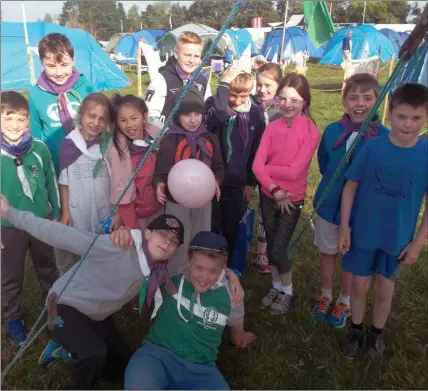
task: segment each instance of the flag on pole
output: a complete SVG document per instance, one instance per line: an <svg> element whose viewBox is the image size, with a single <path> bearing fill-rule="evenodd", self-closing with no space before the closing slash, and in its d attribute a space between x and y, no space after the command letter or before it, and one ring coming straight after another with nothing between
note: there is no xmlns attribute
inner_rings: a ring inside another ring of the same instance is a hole
<svg viewBox="0 0 428 391"><path fill-rule="evenodd" d="M304 14L306 22L306 30L309 37L316 47L320 47L324 43L330 39L334 32L334 26L328 9L325 1L323 0L321 1L304 1L303 6Z"/></svg>

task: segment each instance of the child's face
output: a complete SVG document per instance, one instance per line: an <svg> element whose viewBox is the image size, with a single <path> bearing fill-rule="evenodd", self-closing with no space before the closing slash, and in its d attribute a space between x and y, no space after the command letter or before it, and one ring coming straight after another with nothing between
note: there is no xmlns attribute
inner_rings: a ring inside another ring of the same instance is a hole
<svg viewBox="0 0 428 391"><path fill-rule="evenodd" d="M229 92L229 105L233 108L238 107L246 103L249 98L249 96L251 92L251 90L243 92L239 93L236 93L232 91Z"/></svg>
<svg viewBox="0 0 428 391"><path fill-rule="evenodd" d="M179 116L179 121L182 128L189 132L195 132L199 127L201 125L203 116L202 113L196 112L192 112L188 113L185 113Z"/></svg>
<svg viewBox="0 0 428 391"><path fill-rule="evenodd" d="M142 139L144 130L145 119L141 112L129 105L122 105L118 111L117 120L117 124L121 132L131 140Z"/></svg>
<svg viewBox="0 0 428 391"><path fill-rule="evenodd" d="M277 91L278 86L277 82L267 77L262 74L261 74L257 76L257 83L256 88L257 94L263 102L264 101L274 99Z"/></svg>
<svg viewBox="0 0 428 391"><path fill-rule="evenodd" d="M18 144L21 140L27 130L28 130L29 120L28 112L21 111L12 113L10 112L8 113L6 108L1 114L1 132L7 141L11 144Z"/></svg>
<svg viewBox="0 0 428 391"><path fill-rule="evenodd" d="M202 46L197 44L189 43L186 44L180 43L175 47L175 55L178 64L182 71L187 74L192 74L196 69L201 62L202 50Z"/></svg>
<svg viewBox="0 0 428 391"><path fill-rule="evenodd" d="M153 231L146 229L145 232L145 238L147 242L147 248L151 256L154 261L165 261L173 255L180 243L178 236L174 232L167 230L153 230Z"/></svg>
<svg viewBox="0 0 428 391"><path fill-rule="evenodd" d="M68 53L63 53L60 63L56 61L56 56L52 53L48 52L46 56L40 61L48 78L53 82L58 85L64 85L71 77L74 64L74 59L70 57Z"/></svg>
<svg viewBox="0 0 428 391"><path fill-rule="evenodd" d="M404 103L398 105L388 113L391 124L391 135L397 140L404 144L404 145L413 143L417 137L427 118L427 110L425 106L413 107Z"/></svg>
<svg viewBox="0 0 428 391"><path fill-rule="evenodd" d="M202 253L195 251L192 256L192 257L188 262L189 276L190 280L194 287L196 292L203 293L207 291L212 288L217 281L220 276L223 269L222 265L220 265L221 261L213 259Z"/></svg>
<svg viewBox="0 0 428 391"><path fill-rule="evenodd" d="M81 118L81 124L82 126L81 131L82 135L85 140L93 140L102 133L105 129L108 123L108 118L106 114L106 109L104 106L92 103L87 109Z"/></svg>
<svg viewBox="0 0 428 391"><path fill-rule="evenodd" d="M293 118L302 115L302 111L306 102L300 95L295 88L291 87L285 87L279 92L278 97L280 109L283 114L285 118Z"/></svg>
<svg viewBox="0 0 428 391"><path fill-rule="evenodd" d="M362 123L365 119L374 105L376 101L376 95L374 90L363 91L359 88L349 91L345 97L344 96L342 100L345 108L350 117L352 122L357 123Z"/></svg>

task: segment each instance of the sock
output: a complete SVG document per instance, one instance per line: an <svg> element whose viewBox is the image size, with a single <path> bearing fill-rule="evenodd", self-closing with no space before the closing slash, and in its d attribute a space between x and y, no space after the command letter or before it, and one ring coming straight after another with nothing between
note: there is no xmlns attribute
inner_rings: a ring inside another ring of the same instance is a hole
<svg viewBox="0 0 428 391"><path fill-rule="evenodd" d="M336 303L339 304L344 304L348 307L350 307L350 296L346 296L341 293L338 298Z"/></svg>
<svg viewBox="0 0 428 391"><path fill-rule="evenodd" d="M331 302L333 297L333 291L332 289L328 289L322 288L321 293L321 297L326 297L330 300L328 301Z"/></svg>
<svg viewBox="0 0 428 391"><path fill-rule="evenodd" d="M273 280L273 288L279 290L281 289L281 283L280 281L278 282L274 282Z"/></svg>
<svg viewBox="0 0 428 391"><path fill-rule="evenodd" d="M376 328L373 324L372 326L372 330L371 328L372 333L376 335L380 335L383 331L383 329L381 328Z"/></svg>
<svg viewBox="0 0 428 391"><path fill-rule="evenodd" d="M292 288L292 284L291 284L287 286L286 286L282 284L281 283L279 290L284 293L290 296L294 295L293 294Z"/></svg>
<svg viewBox="0 0 428 391"><path fill-rule="evenodd" d="M362 323L358 324L356 324L353 322L351 322L351 328L353 328L361 330L363 329L363 325Z"/></svg>

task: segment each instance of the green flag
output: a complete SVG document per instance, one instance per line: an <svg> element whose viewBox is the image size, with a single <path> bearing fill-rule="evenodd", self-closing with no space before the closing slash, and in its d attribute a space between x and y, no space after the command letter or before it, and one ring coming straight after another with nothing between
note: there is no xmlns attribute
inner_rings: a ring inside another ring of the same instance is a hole
<svg viewBox="0 0 428 391"><path fill-rule="evenodd" d="M304 14L306 22L306 30L309 37L316 47L319 47L331 38L331 37L334 32L334 26L325 1L304 1L303 4Z"/></svg>

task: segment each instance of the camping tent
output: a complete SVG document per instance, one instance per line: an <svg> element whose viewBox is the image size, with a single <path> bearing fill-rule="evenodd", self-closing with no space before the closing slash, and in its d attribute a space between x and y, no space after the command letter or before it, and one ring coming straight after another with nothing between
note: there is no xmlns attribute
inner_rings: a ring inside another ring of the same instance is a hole
<svg viewBox="0 0 428 391"><path fill-rule="evenodd" d="M106 53L110 54L111 51L115 52L114 51L121 38L128 34L129 33L114 33L110 38L107 44L104 49L106 52Z"/></svg>
<svg viewBox="0 0 428 391"><path fill-rule="evenodd" d="M218 33L218 31L210 27L200 24L187 24L168 32L170 33L165 34L159 42L161 60L165 61L166 57L171 58L169 57L173 56L178 36L185 31L189 31L193 32L197 34L201 37L203 44L203 54L205 54L208 49L211 45ZM227 45L227 39L223 36L220 40L217 46L214 50L213 55L220 56L224 56L224 52Z"/></svg>
<svg viewBox="0 0 428 391"><path fill-rule="evenodd" d="M306 32L296 27L286 28L284 43L284 48L283 59L291 59L298 52L303 52L307 51L311 57L320 58L323 50L322 48L317 49L310 40ZM282 42L283 28L278 28L271 31L267 37L262 47L261 52L267 60L271 61L274 57L276 53L280 56Z"/></svg>
<svg viewBox="0 0 428 391"><path fill-rule="evenodd" d="M227 29L225 33L230 40L233 46L234 50L236 56L239 57L243 54L248 45L251 45L251 56L254 56L260 54L256 47L251 35L246 29Z"/></svg>
<svg viewBox="0 0 428 391"><path fill-rule="evenodd" d="M136 55L138 44L140 39L144 39L154 50L158 50L158 41L166 32L162 30L148 30L144 29L134 33L127 34L121 38L115 49L115 56L119 58L124 58L120 63L132 64L136 64Z"/></svg>
<svg viewBox="0 0 428 391"><path fill-rule="evenodd" d="M379 30L380 32L390 39L394 46L397 51L399 51L401 47L407 38L410 34L405 32L398 32L388 28L384 28Z"/></svg>
<svg viewBox="0 0 428 391"><path fill-rule="evenodd" d="M27 24L29 43L32 53L36 79L40 74L42 70L38 55L38 44L45 35L56 32L66 35L70 40L74 48L75 58L75 67L94 85L97 90L116 90L130 84L128 77L115 65L90 34L82 30L67 28L58 25L45 22L31 22ZM19 22L1 22L1 90L29 90L31 86L30 72L24 34L24 25Z"/></svg>
<svg viewBox="0 0 428 391"><path fill-rule="evenodd" d="M342 62L342 42L347 33L350 31L352 32L352 59L356 60L360 60L380 55L381 61L385 62L389 61L392 53L397 58L398 53L392 42L383 34L370 25L362 25L358 26L347 26L335 32L328 44L320 61L321 64L331 64L340 65Z"/></svg>

